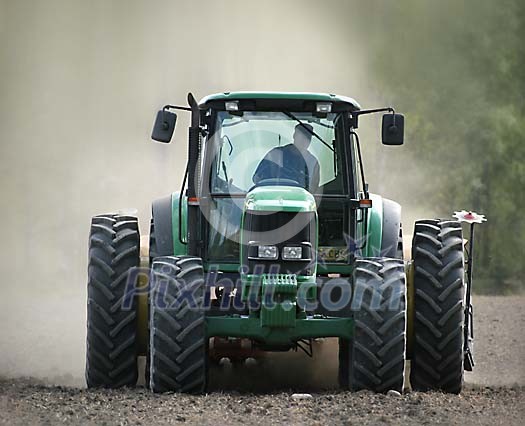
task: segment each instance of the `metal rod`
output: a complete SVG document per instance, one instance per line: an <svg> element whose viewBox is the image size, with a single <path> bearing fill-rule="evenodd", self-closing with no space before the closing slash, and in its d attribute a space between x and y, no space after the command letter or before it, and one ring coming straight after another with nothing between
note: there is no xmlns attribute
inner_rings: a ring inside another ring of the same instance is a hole
<svg viewBox="0 0 525 426"><path fill-rule="evenodd" d="M173 105L165 105L162 110L173 109L188 111L192 111L192 108L188 107L177 106Z"/></svg>
<svg viewBox="0 0 525 426"><path fill-rule="evenodd" d="M472 286L474 245L474 231L475 223L470 224L469 246L467 264L467 281L465 311L464 310L465 317L464 338L464 349L467 363L465 366L468 371L471 371L474 364L473 355L471 351L471 342L474 336L473 327L473 309L471 300L472 290Z"/></svg>
<svg viewBox="0 0 525 426"><path fill-rule="evenodd" d="M195 199L199 196L197 187L199 180L199 171L200 141L201 134L199 125L200 117L198 105L193 95L189 92L188 97L188 102L191 108L191 126L189 129L188 163L187 164L188 171L187 182L187 198L193 202L188 204L187 213L187 228L188 254L194 256L200 256L200 207L194 203Z"/></svg>
<svg viewBox="0 0 525 426"><path fill-rule="evenodd" d="M470 226L469 256L468 263L467 280L468 278L467 295L467 308L471 319L470 330L471 337L473 337L473 310L471 298L472 293L473 277L473 268L474 246L474 235L475 223L471 223Z"/></svg>
<svg viewBox="0 0 525 426"><path fill-rule="evenodd" d="M391 107L383 107L385 108L380 108L364 110L352 111L351 114L355 116L361 115L374 113L381 112L395 112L393 108Z"/></svg>
<svg viewBox="0 0 525 426"><path fill-rule="evenodd" d="M368 193L367 183L365 177L362 159L359 137L357 133L353 131L349 133L355 137L358 155L361 180L362 181L365 198L368 198L369 194Z"/></svg>
<svg viewBox="0 0 525 426"><path fill-rule="evenodd" d="M470 298L472 279L473 262L472 261L473 257L474 237L474 228L475 224L471 222L470 227L469 253L468 263L467 276L468 284L467 293L468 300L470 303Z"/></svg>

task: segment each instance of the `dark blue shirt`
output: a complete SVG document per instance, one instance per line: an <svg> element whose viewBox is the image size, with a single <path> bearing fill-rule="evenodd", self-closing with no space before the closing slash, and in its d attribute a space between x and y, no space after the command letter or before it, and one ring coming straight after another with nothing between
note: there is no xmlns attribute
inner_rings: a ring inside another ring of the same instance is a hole
<svg viewBox="0 0 525 426"><path fill-rule="evenodd" d="M319 164L315 156L306 150L300 151L293 143L280 147L274 148L268 152L258 166L253 177L253 182L256 184L265 179L287 179L295 181L301 186L313 192L317 190L319 183Z"/></svg>

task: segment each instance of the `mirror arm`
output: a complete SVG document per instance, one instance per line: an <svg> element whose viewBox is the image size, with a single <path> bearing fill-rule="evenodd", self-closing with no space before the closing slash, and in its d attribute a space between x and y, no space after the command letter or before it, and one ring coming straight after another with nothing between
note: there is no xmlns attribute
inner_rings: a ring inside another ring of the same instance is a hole
<svg viewBox="0 0 525 426"><path fill-rule="evenodd" d="M356 129L358 128L358 116L363 115L381 112L391 112L395 115L395 112L394 108L390 107L383 107L385 108L381 108L362 110L353 111L350 113L351 119L351 126Z"/></svg>
<svg viewBox="0 0 525 426"><path fill-rule="evenodd" d="M395 113L395 112L394 108L390 107L383 107L385 108L380 108L364 110L360 110L351 112L352 115L361 115L374 113L381 112L390 112Z"/></svg>
<svg viewBox="0 0 525 426"><path fill-rule="evenodd" d="M165 105L162 109L163 113L163 130L166 131L168 130L169 126L168 122L165 117L167 117L166 116L165 112L170 110L171 109L180 110L191 111L191 108L178 106L171 105L167 104L169 105Z"/></svg>
<svg viewBox="0 0 525 426"><path fill-rule="evenodd" d="M180 110L188 111L192 111L193 110L189 107L185 107L172 105L165 105L163 108L164 111L171 109Z"/></svg>

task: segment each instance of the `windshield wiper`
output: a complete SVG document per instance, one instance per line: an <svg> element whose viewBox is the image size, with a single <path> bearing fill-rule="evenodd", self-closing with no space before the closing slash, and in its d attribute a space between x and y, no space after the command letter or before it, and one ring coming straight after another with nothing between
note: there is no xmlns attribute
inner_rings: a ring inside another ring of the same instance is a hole
<svg viewBox="0 0 525 426"><path fill-rule="evenodd" d="M249 122L251 120L248 120L243 117L240 118L240 119L236 121L232 121L231 123L222 123L221 125L223 128L228 127L236 126L236 125Z"/></svg>
<svg viewBox="0 0 525 426"><path fill-rule="evenodd" d="M282 113L299 123L303 129L304 129L313 136L317 138L319 140L328 148L333 152L335 152L335 150L326 142L318 135L314 131L309 128L300 120L291 113L290 112L282 111Z"/></svg>

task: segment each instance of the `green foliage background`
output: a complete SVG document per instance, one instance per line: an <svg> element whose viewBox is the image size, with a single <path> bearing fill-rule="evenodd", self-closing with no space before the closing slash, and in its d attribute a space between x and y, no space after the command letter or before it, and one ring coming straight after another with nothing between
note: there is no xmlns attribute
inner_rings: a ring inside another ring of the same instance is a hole
<svg viewBox="0 0 525 426"><path fill-rule="evenodd" d="M478 229L475 270L477 292L506 293L524 290L525 220L525 4L524 0L476 1L443 0L439 1L404 0L400 1L366 2L366 7L358 7L363 27L359 30L369 38L368 49L372 79L379 83L378 91L406 115L406 152L392 151L392 156L404 155L404 172L406 176L425 176L411 185L413 200L449 218L451 209L472 209L487 216L489 222ZM407 151L411 161L406 161Z"/></svg>

